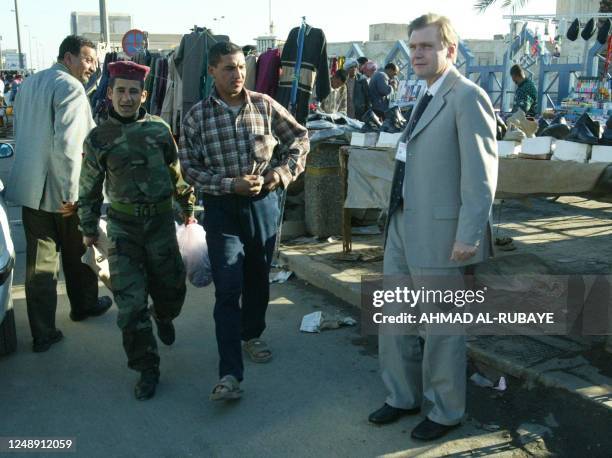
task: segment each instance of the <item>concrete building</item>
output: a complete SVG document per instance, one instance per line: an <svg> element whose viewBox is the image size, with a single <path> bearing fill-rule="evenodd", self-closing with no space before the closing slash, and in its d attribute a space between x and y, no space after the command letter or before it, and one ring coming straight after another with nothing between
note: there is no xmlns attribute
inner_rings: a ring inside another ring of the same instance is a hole
<svg viewBox="0 0 612 458"><path fill-rule="evenodd" d="M18 50L14 49L7 49L2 51L2 70L17 70L21 69L19 62L19 55ZM27 58L27 53L22 53L24 65L24 68L29 68L29 64Z"/></svg>
<svg viewBox="0 0 612 458"><path fill-rule="evenodd" d="M100 34L101 32L100 18L99 13L87 12L72 12L70 21L71 25L71 34L79 35L90 34ZM132 28L132 18L130 14L112 13L108 15L109 28L110 34L124 34Z"/></svg>
<svg viewBox="0 0 612 458"><path fill-rule="evenodd" d="M559 15L592 14L599 11L600 0L556 0L556 14Z"/></svg>
<svg viewBox="0 0 612 458"><path fill-rule="evenodd" d="M71 33L81 35L98 45L102 41L101 37L100 18L98 13L71 12ZM122 49L122 40L125 33L134 28L131 16L127 14L115 13L109 14L110 43L110 47L114 49ZM151 50L168 50L179 46L183 34L166 34L148 33L148 48Z"/></svg>

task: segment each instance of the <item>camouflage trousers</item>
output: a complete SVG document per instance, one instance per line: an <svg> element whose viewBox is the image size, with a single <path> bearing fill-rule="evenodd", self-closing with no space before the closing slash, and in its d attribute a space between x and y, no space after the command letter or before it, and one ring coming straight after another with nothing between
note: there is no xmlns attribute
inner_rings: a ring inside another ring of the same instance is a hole
<svg viewBox="0 0 612 458"><path fill-rule="evenodd" d="M153 334L148 299L150 294L153 303L152 312L159 321L169 321L178 316L184 302L186 291L184 264L179 252L172 212L146 217L138 217L124 214L108 208L109 264L112 291L119 311L117 323L123 334L123 344L128 360L128 367L138 371L160 366L156 340Z"/></svg>

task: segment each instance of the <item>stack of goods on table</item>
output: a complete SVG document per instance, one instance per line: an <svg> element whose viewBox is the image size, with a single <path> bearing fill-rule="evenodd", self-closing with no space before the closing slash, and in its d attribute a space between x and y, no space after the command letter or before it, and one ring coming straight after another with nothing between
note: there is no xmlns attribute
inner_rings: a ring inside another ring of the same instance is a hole
<svg viewBox="0 0 612 458"><path fill-rule="evenodd" d="M528 119L523 111L519 110L505 121L498 117L498 146L499 156L508 158L517 157L521 158L568 161L581 163L594 162L612 162L612 115L605 123L605 127L586 112L579 116L571 126L566 117L560 114L550 121L542 118L538 121Z"/></svg>

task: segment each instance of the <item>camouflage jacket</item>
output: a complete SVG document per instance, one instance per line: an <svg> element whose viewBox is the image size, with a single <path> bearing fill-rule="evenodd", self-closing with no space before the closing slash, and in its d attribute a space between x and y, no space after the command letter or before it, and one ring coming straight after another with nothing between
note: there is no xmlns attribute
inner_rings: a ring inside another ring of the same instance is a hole
<svg viewBox="0 0 612 458"><path fill-rule="evenodd" d="M177 155L177 146L167 124L159 117L150 115L142 109L136 122L124 123L112 116L90 132L84 143L84 155L79 184L79 199L78 212L82 234L94 237L98 232L98 226L103 200L103 183L106 178L106 192L111 201L129 204L142 203L157 203L174 196L186 216L192 216L195 199L193 188L183 180Z"/></svg>

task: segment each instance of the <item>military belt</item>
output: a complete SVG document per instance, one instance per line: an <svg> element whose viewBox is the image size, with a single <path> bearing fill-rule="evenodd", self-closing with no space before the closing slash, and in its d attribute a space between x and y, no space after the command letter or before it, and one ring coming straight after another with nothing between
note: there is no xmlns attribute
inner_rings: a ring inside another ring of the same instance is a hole
<svg viewBox="0 0 612 458"><path fill-rule="evenodd" d="M111 208L115 211L133 216L142 217L154 216L160 214L172 211L172 200L170 197L169 199L155 203L131 203L111 202Z"/></svg>

